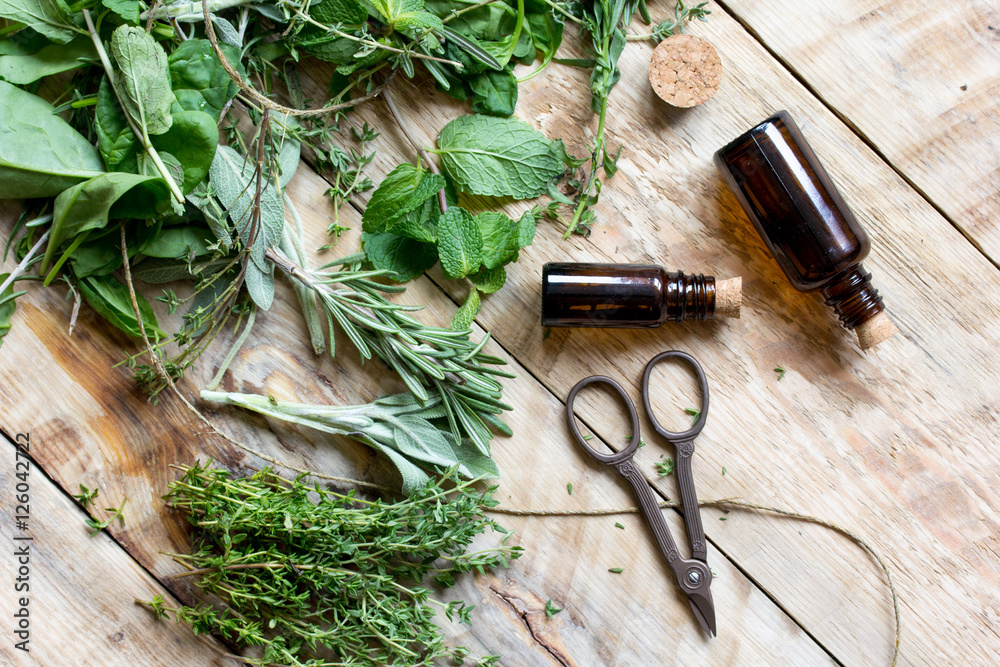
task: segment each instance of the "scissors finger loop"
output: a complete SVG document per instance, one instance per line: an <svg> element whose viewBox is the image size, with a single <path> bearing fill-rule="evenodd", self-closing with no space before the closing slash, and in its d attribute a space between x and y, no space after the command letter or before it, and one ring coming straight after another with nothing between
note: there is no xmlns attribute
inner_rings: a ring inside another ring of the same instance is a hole
<svg viewBox="0 0 1000 667"><path fill-rule="evenodd" d="M709 404L708 383L703 369L699 362L692 356L685 352L677 350L671 350L659 354L651 359L646 366L642 380L642 398L647 415L656 432L670 442L687 441L693 440L701 431L707 418ZM649 381L653 368L661 361L669 358L676 358L685 362L693 368L700 384L702 399L700 413L697 419L690 429L682 432L675 432L667 430L660 425L653 411L649 394Z"/></svg>
<svg viewBox="0 0 1000 667"><path fill-rule="evenodd" d="M615 464L630 458L638 446L640 441L639 422L637 412L634 404L620 384L611 377L596 375L581 379L571 390L566 403L566 410L568 425L576 441L594 458L600 462L607 464ZM591 447L581 433L576 420L573 408L577 393L588 385L597 383L606 384L613 388L623 400L629 412L632 430L632 436L628 446L623 451L613 454L604 454Z"/></svg>

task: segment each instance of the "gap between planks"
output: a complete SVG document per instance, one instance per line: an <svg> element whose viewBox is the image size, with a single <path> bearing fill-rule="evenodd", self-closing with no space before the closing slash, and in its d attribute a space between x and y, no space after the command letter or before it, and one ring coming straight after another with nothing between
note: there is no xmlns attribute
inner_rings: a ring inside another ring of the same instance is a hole
<svg viewBox="0 0 1000 667"><path fill-rule="evenodd" d="M979 242L938 204L899 167L893 163L878 145L850 119L823 96L794 66L767 43L756 30L728 5L727 0L715 0L720 8L731 18L738 23L747 34L752 38L813 97L863 143L910 188L969 242L981 255L997 269L1000 270L1000 261L994 259L987 253Z"/></svg>

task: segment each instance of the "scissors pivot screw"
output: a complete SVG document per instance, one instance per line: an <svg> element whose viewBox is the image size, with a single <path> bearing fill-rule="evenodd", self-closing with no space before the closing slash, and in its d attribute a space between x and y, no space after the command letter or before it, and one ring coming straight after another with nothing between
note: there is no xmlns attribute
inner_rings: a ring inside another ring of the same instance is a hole
<svg viewBox="0 0 1000 667"><path fill-rule="evenodd" d="M701 580L701 573L697 570L692 570L687 573L687 579L689 583L693 585L697 585Z"/></svg>

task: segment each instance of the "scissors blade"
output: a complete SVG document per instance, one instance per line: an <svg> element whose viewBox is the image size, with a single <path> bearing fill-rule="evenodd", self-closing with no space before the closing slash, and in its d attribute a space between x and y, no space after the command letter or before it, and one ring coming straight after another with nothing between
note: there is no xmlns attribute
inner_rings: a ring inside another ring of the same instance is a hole
<svg viewBox="0 0 1000 667"><path fill-rule="evenodd" d="M693 593L688 596L689 602L696 617L704 631L713 637L717 636L715 611L710 592L706 591L704 594L698 593Z"/></svg>

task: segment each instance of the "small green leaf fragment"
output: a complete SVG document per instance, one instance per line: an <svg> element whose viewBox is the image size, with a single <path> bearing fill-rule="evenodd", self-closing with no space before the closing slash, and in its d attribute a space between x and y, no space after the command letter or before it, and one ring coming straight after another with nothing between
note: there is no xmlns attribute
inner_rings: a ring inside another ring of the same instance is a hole
<svg viewBox="0 0 1000 667"><path fill-rule="evenodd" d="M545 609L546 616L550 619L556 614L562 611L562 609L557 607L553 604L553 600L549 599L546 604Z"/></svg>
<svg viewBox="0 0 1000 667"><path fill-rule="evenodd" d="M569 495L572 495L573 489L573 484L571 483L567 483L567 490Z"/></svg>
<svg viewBox="0 0 1000 667"><path fill-rule="evenodd" d="M785 375L786 371L784 368L780 367L776 367L772 370L777 374L777 381L781 381Z"/></svg>
<svg viewBox="0 0 1000 667"><path fill-rule="evenodd" d="M624 572L624 568L618 567L612 567L614 568L609 568L608 572L616 574L620 574Z"/></svg>
<svg viewBox="0 0 1000 667"><path fill-rule="evenodd" d="M618 528L624 530L625 528L625 526L619 522L616 522L615 525Z"/></svg>

